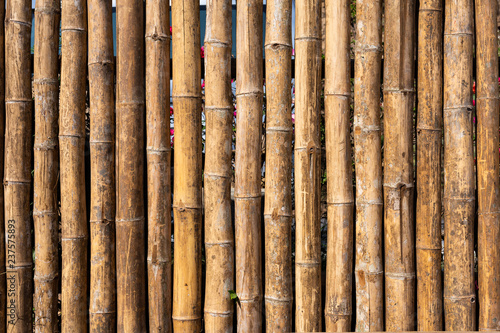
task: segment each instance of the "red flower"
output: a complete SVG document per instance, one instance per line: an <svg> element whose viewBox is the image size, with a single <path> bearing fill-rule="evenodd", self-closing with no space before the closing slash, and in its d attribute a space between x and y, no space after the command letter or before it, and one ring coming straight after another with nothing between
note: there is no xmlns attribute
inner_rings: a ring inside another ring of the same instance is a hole
<svg viewBox="0 0 500 333"><path fill-rule="evenodd" d="M201 46L201 58L204 58L204 46Z"/></svg>
<svg viewBox="0 0 500 333"><path fill-rule="evenodd" d="M476 92L476 83L474 80L473 85L473 94L477 93Z"/></svg>
<svg viewBox="0 0 500 333"><path fill-rule="evenodd" d="M170 115L173 115L174 111L173 107L170 107Z"/></svg>
<svg viewBox="0 0 500 333"><path fill-rule="evenodd" d="M170 34L172 34L172 26L170 26Z"/></svg>

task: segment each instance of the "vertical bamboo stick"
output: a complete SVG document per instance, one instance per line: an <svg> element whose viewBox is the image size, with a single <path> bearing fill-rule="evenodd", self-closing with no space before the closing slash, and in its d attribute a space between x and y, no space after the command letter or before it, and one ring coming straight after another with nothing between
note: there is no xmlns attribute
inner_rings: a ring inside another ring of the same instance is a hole
<svg viewBox="0 0 500 333"><path fill-rule="evenodd" d="M319 0L296 0L296 11L295 55L296 63L295 77L296 89L295 157L296 251L296 296L295 323L297 331L321 331L322 308L321 303L321 254L320 221L320 153L321 149L319 131L320 110L319 99L320 90L321 48L321 4Z"/></svg>
<svg viewBox="0 0 500 333"><path fill-rule="evenodd" d="M116 216L116 263L117 285L117 326L119 331L130 332L146 332L146 279L145 226L143 184L144 152L144 103L145 99L144 78L144 9L142 0L124 0L117 3L117 60L116 149L116 178L117 207Z"/></svg>
<svg viewBox="0 0 500 333"><path fill-rule="evenodd" d="M445 147L444 158L445 181L444 188L445 234L444 292L445 329L451 331L457 330L470 331L475 329L474 255L474 240L475 186L473 156L472 127L472 85L473 29L473 0L446 0L445 7L444 54L444 143Z"/></svg>
<svg viewBox="0 0 500 333"><path fill-rule="evenodd" d="M386 129L384 137L384 204L385 209L384 220L385 242L385 308L386 330L391 331L414 331L416 322L415 286L415 244L413 200L414 191L413 172L413 134L414 80L415 16L415 0L389 0L385 2L384 77L384 125Z"/></svg>
<svg viewBox="0 0 500 333"><path fill-rule="evenodd" d="M170 120L169 108L170 104L170 61L169 6L168 0L147 0L146 5L146 92L147 148L148 202L148 285L149 315L149 326L151 332L168 332L172 331L171 312L171 288L172 284L171 273L171 188L170 162L171 158L170 134L169 130Z"/></svg>
<svg viewBox="0 0 500 333"><path fill-rule="evenodd" d="M174 263L173 314L174 332L191 332L200 331L202 326L201 286L202 280L201 266L202 234L202 189L201 182L202 178L201 133L201 73L199 0L172 0L172 14L174 30L173 41L173 94L174 109L176 113L174 122L176 131L174 155L174 200L173 204L174 214Z"/></svg>
<svg viewBox="0 0 500 333"><path fill-rule="evenodd" d="M207 5L207 19L205 39L205 103L206 125L206 153L204 178L205 182L205 244L207 273L206 274L205 315L205 331L233 333L233 321L234 305L230 297L229 290L234 290L234 237L231 214L231 186L232 172L231 168L232 148L232 131L233 109L231 94L231 69L232 21L231 17L232 5L230 0L208 0Z"/></svg>
<svg viewBox="0 0 500 333"><path fill-rule="evenodd" d="M497 0L475 0L476 26L477 106L478 127L477 154L478 208L478 262L479 306L479 330L497 330L499 326L500 312L500 250L499 246L500 236L500 227L499 223L500 215L499 145L499 117L498 56L497 18L498 6Z"/></svg>
<svg viewBox="0 0 500 333"><path fill-rule="evenodd" d="M443 303L441 263L441 160L442 144L443 70L443 0L421 0L419 9L418 38L418 101L417 124L417 186L416 231L417 287L418 292L417 303L417 319L419 331L441 331L443 327Z"/></svg>
<svg viewBox="0 0 500 333"><path fill-rule="evenodd" d="M292 44L291 28L292 20L292 0L269 0L267 4L266 29L266 91L267 95L266 130L266 189L264 214L265 230L265 290L266 332L292 332L293 305L291 224L292 220L291 191L292 141L291 94L290 84L291 80L291 66Z"/></svg>
<svg viewBox="0 0 500 333"><path fill-rule="evenodd" d="M102 0L89 0L88 4L89 20L89 45L88 68L89 72L90 118L91 188L90 222L91 242L91 268L89 321L91 332L113 332L116 327L116 273L115 250L115 223L116 203L115 180L115 123L113 43L112 20L112 5L110 1Z"/></svg>
<svg viewBox="0 0 500 333"><path fill-rule="evenodd" d="M384 331L384 292L382 240L383 212L381 151L380 106L381 44L381 28L382 5L380 0L356 2L356 33L354 99L354 129L356 180L356 215L355 240L356 244L355 267L356 291L356 331Z"/></svg>
<svg viewBox="0 0 500 333"><path fill-rule="evenodd" d="M5 0L1 0L0 3L0 151L0 180L4 178L5 125L5 25ZM6 246L5 242L6 238L4 212L4 193L3 188L0 191L0 304L7 304L6 279ZM4 333L6 329L6 316L7 306L2 306L0 309L0 333Z"/></svg>
<svg viewBox="0 0 500 333"><path fill-rule="evenodd" d="M236 95L238 108L236 138L237 148L235 156L235 203L236 279L236 291L240 300L240 304L237 308L238 324L238 332L262 332L262 291L261 208L261 145L263 89L262 42L263 9L262 1L254 0L243 0L237 7L237 71Z"/></svg>
<svg viewBox="0 0 500 333"><path fill-rule="evenodd" d="M58 107L59 91L58 68L60 11L60 0L40 0L36 2L35 15L34 89L35 97L35 134L34 157L34 209L33 213L35 237L35 295L34 299L35 317L35 331L52 333L58 329L58 261L59 224L58 211L58 179L59 175L58 146Z"/></svg>
<svg viewBox="0 0 500 333"><path fill-rule="evenodd" d="M325 97L325 133L326 141L328 228L325 316L326 331L346 332L351 330L352 304L353 247L353 234L354 196L353 191L350 128L350 105L351 95L350 72L350 0L337 1L333 0L326 0L326 8Z"/></svg>
<svg viewBox="0 0 500 333"><path fill-rule="evenodd" d="M7 332L31 332L33 323L32 319L33 301L33 267L31 233L30 200L32 161L32 101L30 59L30 39L32 16L30 0L12 0L7 3L5 26L5 54L8 55L5 60L5 120L5 166L4 181L5 211L6 259L7 300L5 304L7 311Z"/></svg>

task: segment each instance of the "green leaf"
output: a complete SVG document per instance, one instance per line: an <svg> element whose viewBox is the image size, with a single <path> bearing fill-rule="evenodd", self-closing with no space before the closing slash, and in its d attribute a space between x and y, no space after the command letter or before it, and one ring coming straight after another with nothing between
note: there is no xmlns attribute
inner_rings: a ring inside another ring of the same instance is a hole
<svg viewBox="0 0 500 333"><path fill-rule="evenodd" d="M238 296L234 290L230 290L227 292L229 292L231 300L235 301L239 306L241 306L240 301Z"/></svg>

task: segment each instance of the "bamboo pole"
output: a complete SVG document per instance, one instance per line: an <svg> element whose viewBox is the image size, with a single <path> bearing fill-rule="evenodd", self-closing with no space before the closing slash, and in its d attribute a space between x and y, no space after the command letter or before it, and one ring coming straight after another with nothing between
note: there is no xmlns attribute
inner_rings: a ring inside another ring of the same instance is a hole
<svg viewBox="0 0 500 333"><path fill-rule="evenodd" d="M356 176L356 211L355 244L356 248L355 263L356 295L356 331L384 331L384 290L382 241L383 209L381 153L380 102L381 49L381 27L382 5L380 0L369 2L356 2L356 34L354 96L354 133Z"/></svg>
<svg viewBox="0 0 500 333"><path fill-rule="evenodd" d="M320 111L319 98L320 93L321 47L321 4L319 0L297 0L296 5L295 60L296 69L295 73L296 97L295 112L296 116L295 129L295 196L296 236L296 256L295 260L296 274L295 282L296 289L295 330L300 331L320 331L322 326L321 283L320 186L321 163L320 154L321 148L319 130Z"/></svg>
<svg viewBox="0 0 500 333"><path fill-rule="evenodd" d="M416 172L417 186L416 230L417 300L417 322L419 331L441 331L443 327L443 303L441 261L441 214L442 210L441 199L441 166L443 113L442 115L443 99L443 0L425 0L420 2L418 29L418 96L417 129L417 168Z"/></svg>
<svg viewBox="0 0 500 333"><path fill-rule="evenodd" d="M149 327L151 332L172 332L172 309L171 241L171 183L170 164L171 158L170 135L170 115L169 111L170 101L170 62L169 5L168 0L147 0L146 5L146 107L147 131L148 218L148 255L147 260L148 270Z"/></svg>
<svg viewBox="0 0 500 333"><path fill-rule="evenodd" d="M89 45L88 66L89 76L90 122L91 186L90 222L91 244L91 270L89 319L91 332L113 332L116 327L116 273L115 250L115 223L116 203L115 180L115 114L114 91L114 64L112 20L112 5L110 1L96 0L89 0L88 5L89 21Z"/></svg>
<svg viewBox="0 0 500 333"><path fill-rule="evenodd" d="M327 331L336 332L346 332L351 331L352 308L353 238L354 196L353 192L350 126L350 105L351 99L350 68L350 0L337 1L333 0L326 0L326 27L325 78L325 128L326 148L328 224L327 253L325 321Z"/></svg>
<svg viewBox="0 0 500 333"><path fill-rule="evenodd" d="M173 98L175 113L174 123L176 131L174 155L174 199L173 203L174 217L174 252L173 325L176 332L191 332L200 331L202 327L202 273L201 269L202 243L202 181L201 110L201 73L199 0L172 0L172 14L174 31L173 38Z"/></svg>
<svg viewBox="0 0 500 333"><path fill-rule="evenodd" d="M117 2L117 89L116 116L116 178L116 263L117 285L117 323L118 331L129 332L146 332L146 268L145 229L143 173L144 163L144 103L145 99L144 78L144 9L142 0L126 0Z"/></svg>
<svg viewBox="0 0 500 333"><path fill-rule="evenodd" d="M5 60L5 167L4 180L5 212L6 260L7 300L5 304L7 311L7 332L31 332L33 325L32 316L33 306L33 268L31 232L30 201L32 161L32 101L30 59L30 39L32 16L30 0L12 0L7 3L5 26L5 54L9 56Z"/></svg>
<svg viewBox="0 0 500 333"><path fill-rule="evenodd" d="M0 150L0 179L4 179L5 124L5 25L5 0L1 0L0 3L0 82ZM4 192L2 188L0 191L0 304L7 304L6 275L6 246L5 242L6 238L4 212ZM6 324L7 306L2 306L0 309L0 333L4 333L6 330Z"/></svg>
<svg viewBox="0 0 500 333"><path fill-rule="evenodd" d="M205 314L204 323L206 332L233 332L233 324L234 304L230 297L229 290L234 290L234 235L231 212L232 148L232 133L233 109L231 94L231 68L232 22L231 17L232 9L231 0L208 0L207 5L207 19L205 39L205 65L206 69L205 82L206 145L204 181L205 181L205 227L206 275Z"/></svg>
<svg viewBox="0 0 500 333"><path fill-rule="evenodd" d="M267 2L266 31L266 93L267 97L266 120L266 189L264 214L265 230L265 292L266 332L292 332L293 317L292 252L291 230L292 216L291 194L292 158L292 144L291 91L290 87L291 77L292 38L291 33L292 15L292 0L271 0Z"/></svg>
<svg viewBox="0 0 500 333"><path fill-rule="evenodd" d="M445 241L444 285L445 330L475 331L475 313L474 270L474 240L475 186L473 157L472 126L472 85L473 29L473 0L447 0L445 4L444 53L444 169L445 173L444 196Z"/></svg>
<svg viewBox="0 0 500 333"><path fill-rule="evenodd" d="M52 333L58 329L58 278L59 266L58 249L59 243L58 190L59 167L58 130L59 69L58 64L60 11L60 0L40 0L36 2L35 13L34 87L35 101L35 133L34 156L34 206L33 210L35 241L35 294L34 298L35 320L35 331Z"/></svg>
<svg viewBox="0 0 500 333"><path fill-rule="evenodd" d="M499 144L499 118L498 57L497 17L498 7L497 0L476 0L475 4L476 26L477 105L478 129L477 149L478 213L478 274L479 296L479 330L497 330L499 326L500 310L500 254L499 242L500 238L500 213Z"/></svg>

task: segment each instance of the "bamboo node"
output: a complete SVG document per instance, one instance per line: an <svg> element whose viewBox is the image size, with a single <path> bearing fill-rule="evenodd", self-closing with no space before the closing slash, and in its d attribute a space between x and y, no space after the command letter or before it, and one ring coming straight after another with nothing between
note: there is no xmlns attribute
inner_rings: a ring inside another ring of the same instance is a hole
<svg viewBox="0 0 500 333"><path fill-rule="evenodd" d="M296 266L303 267L315 267L321 264L321 262L317 260L311 260L309 261L296 261L295 264Z"/></svg>
<svg viewBox="0 0 500 333"><path fill-rule="evenodd" d="M296 37L295 39L296 43L298 41L310 41L315 42L322 41L322 39L321 37L309 36L305 36L303 37Z"/></svg>
<svg viewBox="0 0 500 333"><path fill-rule="evenodd" d="M34 84L43 85L52 85L59 84L59 80L55 79L45 78L42 78L38 79L34 79L33 82Z"/></svg>
<svg viewBox="0 0 500 333"><path fill-rule="evenodd" d="M466 299L470 299L471 303L475 303L475 299L476 295L474 294L468 294L470 295L456 296L458 295L452 296L444 296L444 299L454 301L458 301Z"/></svg>
<svg viewBox="0 0 500 333"><path fill-rule="evenodd" d="M426 126L420 125L416 127L417 132L418 131L425 131L438 132L442 132L442 128L438 128Z"/></svg>
<svg viewBox="0 0 500 333"><path fill-rule="evenodd" d="M233 106L223 107L209 106L205 106L205 111L208 112L208 111L215 112L233 112L234 108Z"/></svg>
<svg viewBox="0 0 500 333"><path fill-rule="evenodd" d="M57 146L57 142L54 140L46 140L46 141L39 143L34 144L34 150L43 151L47 151L55 149Z"/></svg>
<svg viewBox="0 0 500 333"><path fill-rule="evenodd" d="M225 241L215 242L205 242L205 246L210 246L208 247L215 246L221 246L223 247L235 244L233 240L223 240Z"/></svg>
<svg viewBox="0 0 500 333"><path fill-rule="evenodd" d="M204 175L213 178L220 178L229 179L233 177L229 174L230 175L225 175L212 172L207 172L205 171Z"/></svg>
<svg viewBox="0 0 500 333"><path fill-rule="evenodd" d="M390 88L386 88L382 91L384 91L384 93L393 94L413 94L415 93L415 89L413 88L406 89Z"/></svg>
<svg viewBox="0 0 500 333"><path fill-rule="evenodd" d="M173 208L179 211L179 212L183 212L187 209L192 210L200 210L203 208L200 206L187 206L180 204L182 205L173 204L172 207Z"/></svg>
<svg viewBox="0 0 500 333"><path fill-rule="evenodd" d="M31 103L34 101L31 99L6 99L5 102L5 104L9 104L26 103Z"/></svg>
<svg viewBox="0 0 500 333"><path fill-rule="evenodd" d="M172 319L178 321L196 321L202 319L202 317L200 316L172 316Z"/></svg>
<svg viewBox="0 0 500 333"><path fill-rule="evenodd" d="M111 60L99 60L101 61L97 61L89 62L88 65L89 67L95 65L99 65L104 66L109 65L113 65L113 61Z"/></svg>
<svg viewBox="0 0 500 333"><path fill-rule="evenodd" d="M63 32L68 32L85 33L86 31L86 29L79 27L61 27L61 36Z"/></svg>
<svg viewBox="0 0 500 333"><path fill-rule="evenodd" d="M289 133L293 131L293 128L291 127L284 127L276 126L274 127L266 127L266 133L280 132Z"/></svg>
<svg viewBox="0 0 500 333"><path fill-rule="evenodd" d="M8 19L7 18L6 23L10 23L17 24L29 27L31 28L32 24L31 21L29 22L18 20L12 19Z"/></svg>
<svg viewBox="0 0 500 333"><path fill-rule="evenodd" d="M331 92L327 92L323 95L326 97L330 96L335 97L345 97L343 98L347 99L351 97L351 93L349 92L339 92L333 91Z"/></svg>
<svg viewBox="0 0 500 333"><path fill-rule="evenodd" d="M4 184L5 186L20 185L28 185L28 187L31 183L31 180L10 180L6 179L4 180Z"/></svg>
<svg viewBox="0 0 500 333"><path fill-rule="evenodd" d="M201 94L194 95L190 94L184 95L174 94L176 95L172 95L172 99L201 99Z"/></svg>
<svg viewBox="0 0 500 333"><path fill-rule="evenodd" d="M231 46L229 42L225 42L217 39L209 38L207 39L205 39L204 44L207 45L212 45L222 47L229 47Z"/></svg>
<svg viewBox="0 0 500 333"><path fill-rule="evenodd" d="M210 316L219 317L229 317L235 312L233 311L219 311L205 310L204 313L210 315Z"/></svg>
<svg viewBox="0 0 500 333"><path fill-rule="evenodd" d="M293 299L288 297L280 298L269 296L265 296L264 298L266 303L288 303L292 302Z"/></svg>
<svg viewBox="0 0 500 333"><path fill-rule="evenodd" d="M46 14L50 15L55 14L60 14L61 12L60 8L56 7L37 7L35 4L35 13Z"/></svg>
<svg viewBox="0 0 500 333"><path fill-rule="evenodd" d="M144 221L145 220L143 216L141 216L139 217L127 219L117 219L115 223L140 223Z"/></svg>
<svg viewBox="0 0 500 333"><path fill-rule="evenodd" d="M415 273L403 273L391 272L387 272L386 271L385 276L389 278L393 278L407 280L415 279Z"/></svg>
<svg viewBox="0 0 500 333"><path fill-rule="evenodd" d="M471 104L467 104L463 105L459 105L451 107L447 107L443 108L443 112L471 112L473 108L473 105Z"/></svg>
<svg viewBox="0 0 500 333"><path fill-rule="evenodd" d="M500 100L500 98L497 96L484 96L482 97L476 97L476 101L485 100Z"/></svg>
<svg viewBox="0 0 500 333"><path fill-rule="evenodd" d="M372 53L383 53L383 49L381 46L375 45L357 45L359 46L355 46L354 50L355 54Z"/></svg>
<svg viewBox="0 0 500 333"><path fill-rule="evenodd" d="M151 34L146 34L145 37L147 39L151 39L154 41L169 41L171 40L171 36L168 34L155 32Z"/></svg>
<svg viewBox="0 0 500 333"><path fill-rule="evenodd" d="M500 211L493 211L483 212L478 209L478 216L487 215L495 215L500 214Z"/></svg>
<svg viewBox="0 0 500 333"><path fill-rule="evenodd" d="M161 155L165 153L167 153L171 151L171 148L166 147L164 148L154 148L150 146L149 145L146 149L148 154Z"/></svg>
<svg viewBox="0 0 500 333"><path fill-rule="evenodd" d="M237 98L242 97L253 97L257 96L258 97L263 96L263 91L259 90L255 90L255 91L244 92L238 93L235 95Z"/></svg>
<svg viewBox="0 0 500 333"><path fill-rule="evenodd" d="M327 200L327 206L349 206L354 205L354 200L350 201L340 202L328 202Z"/></svg>
<svg viewBox="0 0 500 333"><path fill-rule="evenodd" d="M57 215L56 212L55 212L51 210L35 210L34 208L33 213L33 217L53 216L55 216Z"/></svg>
<svg viewBox="0 0 500 333"><path fill-rule="evenodd" d="M419 12L441 12L443 11L442 8L422 8L422 6L419 10Z"/></svg>
<svg viewBox="0 0 500 333"><path fill-rule="evenodd" d="M277 50L280 49L291 49L292 47L293 46L289 43L277 42L269 42L265 44L265 49Z"/></svg>
<svg viewBox="0 0 500 333"><path fill-rule="evenodd" d="M446 33L445 31L444 36L445 37L472 37L473 35L473 33L468 31L460 32L462 31L455 31L457 32L452 32Z"/></svg>
<svg viewBox="0 0 500 333"><path fill-rule="evenodd" d="M394 189L399 190L403 188L413 188L414 186L414 184L412 183L407 183L400 182L396 183L384 183L383 186L390 189Z"/></svg>

